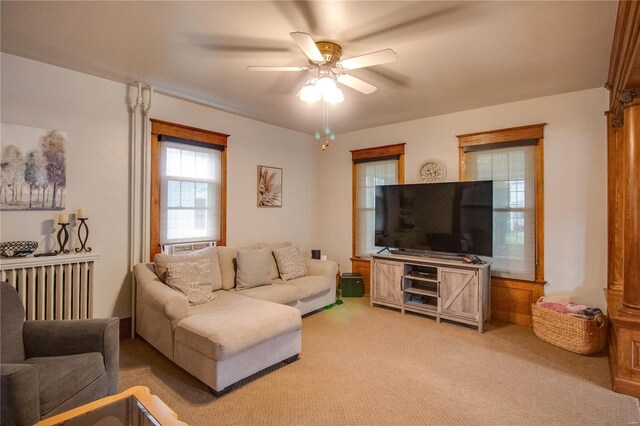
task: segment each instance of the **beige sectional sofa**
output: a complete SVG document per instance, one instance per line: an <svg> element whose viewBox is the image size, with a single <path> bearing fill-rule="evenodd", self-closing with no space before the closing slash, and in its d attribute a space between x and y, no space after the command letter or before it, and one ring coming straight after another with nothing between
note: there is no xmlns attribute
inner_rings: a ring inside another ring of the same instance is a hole
<svg viewBox="0 0 640 426"><path fill-rule="evenodd" d="M226 392L233 383L279 362L290 362L296 360L301 350L301 315L320 309L335 302L335 280L338 266L335 262L303 259L310 275L287 281L280 280L275 259L270 267L271 285L235 290L235 272L234 260L239 248L227 247L205 249L205 254L217 260L222 280L219 288L214 288L215 299L198 305L190 305L185 296L164 283L156 273L157 268L151 263L137 265L134 270L136 282L136 332L171 360L209 386L216 395ZM260 244L246 249L266 248L268 244ZM175 257L188 260L192 254Z"/></svg>

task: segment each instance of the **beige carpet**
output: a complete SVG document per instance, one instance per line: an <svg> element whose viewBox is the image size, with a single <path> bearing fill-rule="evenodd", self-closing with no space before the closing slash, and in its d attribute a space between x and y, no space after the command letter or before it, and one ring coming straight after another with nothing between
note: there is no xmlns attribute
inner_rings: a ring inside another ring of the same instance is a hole
<svg viewBox="0 0 640 426"><path fill-rule="evenodd" d="M193 425L208 424L482 424L560 424L565 425L636 424L640 421L639 400L611 392L608 360L605 355L586 357L573 354L538 340L529 328L504 324L493 324L482 336L471 328L447 323L437 324L431 319L382 308L369 308L367 299L347 299L345 304L307 317L303 320L303 351L300 360L290 365L281 364L234 385L234 391L216 400L204 384L174 365L141 339L122 341L120 386L122 390L137 385L147 386L177 412L180 419Z"/></svg>

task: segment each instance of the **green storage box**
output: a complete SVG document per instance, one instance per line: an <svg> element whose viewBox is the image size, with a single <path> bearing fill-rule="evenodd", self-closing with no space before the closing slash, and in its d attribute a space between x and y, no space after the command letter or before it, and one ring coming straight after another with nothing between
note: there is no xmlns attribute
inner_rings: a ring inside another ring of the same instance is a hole
<svg viewBox="0 0 640 426"><path fill-rule="evenodd" d="M341 293L342 297L363 297L364 293L364 284L363 277L358 273L342 273L340 280Z"/></svg>

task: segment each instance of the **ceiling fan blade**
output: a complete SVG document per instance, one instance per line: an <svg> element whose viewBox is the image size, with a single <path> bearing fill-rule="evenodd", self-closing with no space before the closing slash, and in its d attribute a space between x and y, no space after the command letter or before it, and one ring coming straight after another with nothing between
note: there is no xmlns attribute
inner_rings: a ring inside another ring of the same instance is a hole
<svg viewBox="0 0 640 426"><path fill-rule="evenodd" d="M358 56L340 61L336 65L339 69L350 70L367 67L383 64L393 62L397 60L397 54L391 49L385 49L383 50Z"/></svg>
<svg viewBox="0 0 640 426"><path fill-rule="evenodd" d="M370 94L376 91L378 88L358 78L346 74L342 74L337 77L338 82L353 89L365 94Z"/></svg>
<svg viewBox="0 0 640 426"><path fill-rule="evenodd" d="M294 41L303 52L312 62L319 63L323 63L325 62L324 58L315 43L313 39L309 34L302 32L291 32L290 35Z"/></svg>
<svg viewBox="0 0 640 426"><path fill-rule="evenodd" d="M317 33L318 29L318 22L316 14L314 10L314 6L311 2L305 1L293 1L289 2L281 1L272 2L280 11L283 16L289 23L292 28L302 28L312 33Z"/></svg>
<svg viewBox="0 0 640 426"><path fill-rule="evenodd" d="M422 29L433 29L443 25L452 24L452 19L460 19L459 13L462 9L472 7L466 3L455 3L452 5L447 5L443 7L440 3L430 2L415 2L412 6L386 16L384 20L377 19L364 25L359 28L352 28L342 35L341 39L347 42L357 42L371 38L383 36L389 39L389 33L406 31L415 34L415 31Z"/></svg>
<svg viewBox="0 0 640 426"><path fill-rule="evenodd" d="M309 69L308 67L300 66L249 66L246 68L250 71L276 71L293 72L308 71Z"/></svg>

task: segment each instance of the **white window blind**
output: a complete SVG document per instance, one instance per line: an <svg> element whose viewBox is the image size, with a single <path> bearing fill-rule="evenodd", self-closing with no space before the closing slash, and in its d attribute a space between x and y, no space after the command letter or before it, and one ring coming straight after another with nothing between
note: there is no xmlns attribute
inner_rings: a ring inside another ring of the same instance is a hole
<svg viewBox="0 0 640 426"><path fill-rule="evenodd" d="M164 245L179 243L214 240L220 240L220 216L221 202L220 198L221 178L221 151L215 149L174 142L161 142L160 193L160 243Z"/></svg>
<svg viewBox="0 0 640 426"><path fill-rule="evenodd" d="M397 183L397 159L366 162L356 164L356 249L355 256L365 257L381 248L376 247L374 243L375 223L375 185L382 185L393 184Z"/></svg>
<svg viewBox="0 0 640 426"><path fill-rule="evenodd" d="M528 145L486 150L466 153L466 180L494 180L493 194L493 254L492 275L525 280L535 280L536 246L535 199L535 146Z"/></svg>

